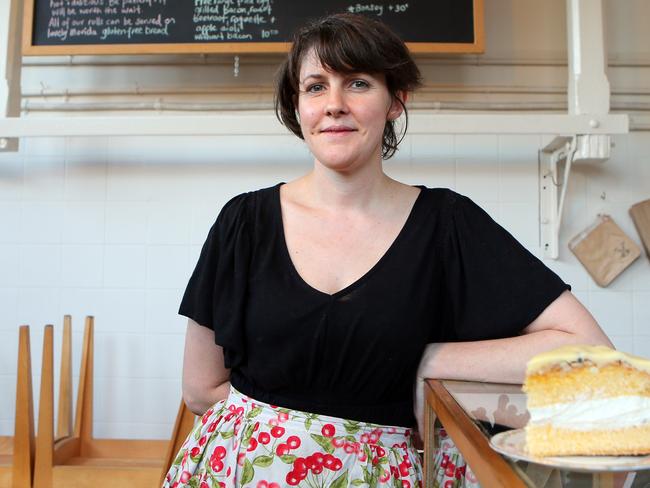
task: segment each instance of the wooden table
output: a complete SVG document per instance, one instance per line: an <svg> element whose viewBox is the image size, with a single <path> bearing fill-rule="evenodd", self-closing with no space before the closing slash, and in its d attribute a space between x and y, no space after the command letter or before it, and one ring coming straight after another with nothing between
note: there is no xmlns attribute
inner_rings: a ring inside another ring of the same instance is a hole
<svg viewBox="0 0 650 488"><path fill-rule="evenodd" d="M614 473L582 473L552 468L536 464L510 460L493 450L489 445L490 434L484 426L494 424L509 428L522 428L528 420L524 394L519 385L515 385L439 380L427 380L425 412L425 458L424 463L426 487L434 487L435 472L432 465L436 440L433 432L436 418L456 445L483 487L505 487L509 488L532 487L556 488L565 487L650 488L650 471Z"/></svg>

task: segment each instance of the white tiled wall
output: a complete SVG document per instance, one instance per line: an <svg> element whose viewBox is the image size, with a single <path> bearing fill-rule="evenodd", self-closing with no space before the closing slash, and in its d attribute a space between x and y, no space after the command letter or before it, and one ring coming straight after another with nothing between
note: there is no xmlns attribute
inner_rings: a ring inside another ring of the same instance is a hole
<svg viewBox="0 0 650 488"><path fill-rule="evenodd" d="M18 324L31 324L35 394L40 380L42 326L55 323L55 359L58 363L62 314L73 314L74 371L78 370L83 316L96 315L94 433L98 437L167 438L180 400L180 374L185 319L176 316L178 303L207 232L221 206L234 194L291 179L307 170L311 159L298 138L274 136L23 138L20 153L0 153L0 436L13 433L17 332ZM564 103L566 45L563 0L491 0L485 3L486 55L424 58L421 64L426 94L414 96L414 102L476 101ZM560 244L560 259L546 263L569 283L621 349L650 357L650 265L645 254L606 289L598 288L566 247L568 240L590 224L599 212L608 213L635 241L640 242L627 212L631 204L650 197L650 131L616 137L611 159L603 164L575 165L571 175ZM407 136L398 155L386 164L387 172L406 182L453 188L472 197L534 253L539 255L537 150L549 140L547 136L419 135ZM73 64L24 60L22 87L28 99L41 98L41 90L119 93L126 101L147 97L130 93L134 84L166 93L174 100L191 99L174 89L215 90L215 101L243 87L241 99L270 101L270 81L278 58L249 61L244 55L239 79L232 78L231 59L215 56L192 63L191 55L179 65L169 63L138 65L131 58L93 65L93 58L75 59ZM647 18L650 7L645 0L626 0L626 9L616 0L604 1L613 103L644 103L650 78L648 31L639 19Z"/></svg>
<svg viewBox="0 0 650 488"><path fill-rule="evenodd" d="M161 438L168 436L180 398L180 374L185 320L176 315L178 302L209 227L223 203L233 194L291 179L310 167L305 150L289 137L268 137L260 154L274 156L270 162L226 161L211 138L147 138L27 139L18 154L0 154L0 392L0 435L13 432L17 325L31 324L35 394L39 383L42 325L55 323L55 355L58 362L62 315L72 313L75 345L74 369L78 369L83 315L96 315L95 368L95 436ZM626 211L632 203L650 196L650 133L639 132L617 137L611 160L601 165L577 165L572 173L562 233L560 260L546 263L569 283L621 349L650 357L650 265L644 255L606 290L596 286L566 247L567 240L592 222L598 212L608 212L633 239L640 242ZM539 256L537 150L546 138L535 136L419 136L408 137L399 156L385 164L388 173L407 182L451 187L474 198L529 249Z"/></svg>

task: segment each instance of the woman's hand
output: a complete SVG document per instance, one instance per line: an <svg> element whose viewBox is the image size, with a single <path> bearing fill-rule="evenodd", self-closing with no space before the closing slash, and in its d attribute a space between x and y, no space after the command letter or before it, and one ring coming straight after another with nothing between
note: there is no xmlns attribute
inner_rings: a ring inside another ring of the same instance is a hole
<svg viewBox="0 0 650 488"><path fill-rule="evenodd" d="M186 334L183 367L183 377L182 382L183 398L188 408L197 415L201 415L218 401L227 398L230 388L230 370L225 368L222 348L214 343L214 331L189 319Z"/></svg>

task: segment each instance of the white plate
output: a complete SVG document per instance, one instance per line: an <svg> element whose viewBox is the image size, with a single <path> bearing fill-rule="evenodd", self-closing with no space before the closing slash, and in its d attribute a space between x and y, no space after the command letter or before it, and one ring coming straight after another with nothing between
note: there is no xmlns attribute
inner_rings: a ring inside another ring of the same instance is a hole
<svg viewBox="0 0 650 488"><path fill-rule="evenodd" d="M525 435L524 429L517 429L500 433L492 437L490 441L491 447L499 453L515 460L520 460L557 468L575 471L600 472L610 471L637 471L650 469L650 456L645 455L641 456L569 456L547 457L535 457L528 454L526 450Z"/></svg>

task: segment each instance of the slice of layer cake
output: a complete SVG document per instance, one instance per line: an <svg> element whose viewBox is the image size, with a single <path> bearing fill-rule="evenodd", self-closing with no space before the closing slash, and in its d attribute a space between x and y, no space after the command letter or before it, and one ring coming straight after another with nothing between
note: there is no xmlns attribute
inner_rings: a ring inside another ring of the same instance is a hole
<svg viewBox="0 0 650 488"><path fill-rule="evenodd" d="M524 390L527 394L527 407L530 414L530 420L526 427L526 441L529 454L536 456L577 455L631 455L650 454L650 360L630 355L602 346L566 346L534 357L528 362Z"/></svg>

